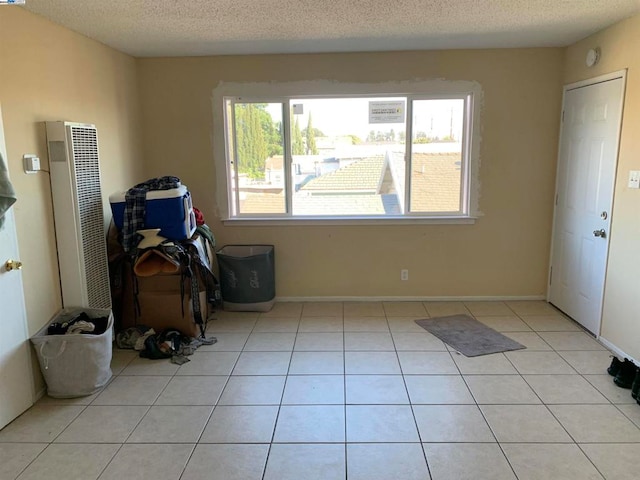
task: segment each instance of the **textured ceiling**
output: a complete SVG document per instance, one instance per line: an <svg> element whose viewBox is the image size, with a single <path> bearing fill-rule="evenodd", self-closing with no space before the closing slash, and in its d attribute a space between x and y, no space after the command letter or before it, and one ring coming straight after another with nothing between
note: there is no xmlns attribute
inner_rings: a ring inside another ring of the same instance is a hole
<svg viewBox="0 0 640 480"><path fill-rule="evenodd" d="M194 56L220 54L287 53L469 48L565 46L620 20L640 12L640 0L47 0L26 0L26 8L53 21L133 56L141 57L164 56Z"/></svg>

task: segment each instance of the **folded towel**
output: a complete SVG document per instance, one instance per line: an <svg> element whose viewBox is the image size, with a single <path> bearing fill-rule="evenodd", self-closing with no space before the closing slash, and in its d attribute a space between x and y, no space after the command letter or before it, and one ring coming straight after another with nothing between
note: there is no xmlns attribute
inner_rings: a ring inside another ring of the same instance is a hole
<svg viewBox="0 0 640 480"><path fill-rule="evenodd" d="M15 191L9 179L8 172L8 168L3 159L0 152L0 227L1 229L4 222L4 215L8 210L16 201Z"/></svg>

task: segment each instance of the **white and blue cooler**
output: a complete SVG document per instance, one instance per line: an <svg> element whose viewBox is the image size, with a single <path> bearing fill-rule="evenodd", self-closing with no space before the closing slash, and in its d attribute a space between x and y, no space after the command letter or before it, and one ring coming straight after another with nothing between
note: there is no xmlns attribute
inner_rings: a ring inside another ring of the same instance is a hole
<svg viewBox="0 0 640 480"><path fill-rule="evenodd" d="M171 240L183 240L191 237L196 230L196 222L190 193L184 184L174 189L149 191L146 195L146 201L144 221L144 229L159 228L161 236ZM109 198L114 222L119 231L123 229L126 191L113 193Z"/></svg>

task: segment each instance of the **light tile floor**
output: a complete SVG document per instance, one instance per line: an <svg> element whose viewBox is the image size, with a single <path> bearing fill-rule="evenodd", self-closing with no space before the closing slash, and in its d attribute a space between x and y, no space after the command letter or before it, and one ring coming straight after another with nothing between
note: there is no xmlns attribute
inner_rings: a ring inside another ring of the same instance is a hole
<svg viewBox="0 0 640 480"><path fill-rule="evenodd" d="M313 302L278 304L266 314L220 312L208 330L219 342L200 348L185 366L139 358L131 351L114 351L114 378L103 391L89 397L69 400L44 399L0 432L0 479L60 479L267 480L398 480L603 479L619 480L640 478L640 409L627 390L616 388L606 373L610 352L544 302ZM414 323L415 319L459 313L469 314L527 346L526 350L473 358L463 357Z"/></svg>

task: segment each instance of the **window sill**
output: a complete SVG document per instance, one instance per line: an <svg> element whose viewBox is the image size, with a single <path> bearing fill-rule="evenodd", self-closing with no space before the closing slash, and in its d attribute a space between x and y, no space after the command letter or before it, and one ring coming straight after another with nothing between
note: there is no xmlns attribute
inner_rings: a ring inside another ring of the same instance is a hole
<svg viewBox="0 0 640 480"><path fill-rule="evenodd" d="M372 225L378 226L395 225L474 225L478 217L444 217L420 217L413 218L409 217L401 218L361 218L356 217L342 218L333 217L315 218L306 218L302 217L292 218L236 218L223 220L224 226L320 226L324 225L339 226L349 226Z"/></svg>

